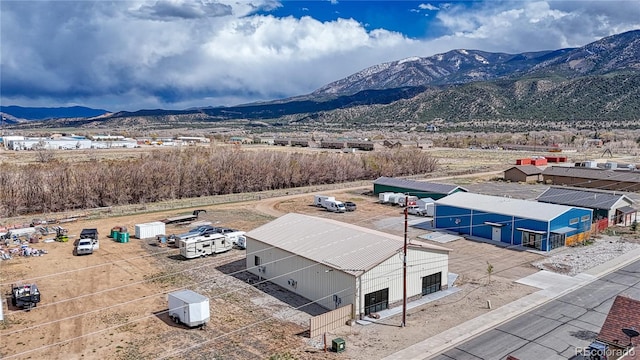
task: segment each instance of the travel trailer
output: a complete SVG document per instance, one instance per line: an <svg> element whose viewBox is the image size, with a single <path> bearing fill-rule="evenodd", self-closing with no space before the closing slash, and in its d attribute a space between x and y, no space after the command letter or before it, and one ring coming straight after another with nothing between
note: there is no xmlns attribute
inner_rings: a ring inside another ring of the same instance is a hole
<svg viewBox="0 0 640 360"><path fill-rule="evenodd" d="M189 259L211 255L228 251L233 248L233 242L228 239L225 235L218 233L214 233L209 235L194 237L182 240L179 240L179 244L180 254L185 258Z"/></svg>

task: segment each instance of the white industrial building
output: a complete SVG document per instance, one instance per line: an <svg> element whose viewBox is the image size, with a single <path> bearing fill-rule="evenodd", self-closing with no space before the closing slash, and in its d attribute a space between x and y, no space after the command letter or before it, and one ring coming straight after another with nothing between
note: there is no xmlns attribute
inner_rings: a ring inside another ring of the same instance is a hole
<svg viewBox="0 0 640 360"><path fill-rule="evenodd" d="M78 136L50 138L36 137L12 136L4 136L3 141L4 147L9 150L35 150L39 149L50 150L80 150L84 149L129 148L134 148L138 146L136 141L132 139L113 140L111 141L106 140L94 141Z"/></svg>
<svg viewBox="0 0 640 360"><path fill-rule="evenodd" d="M354 317L366 315L403 302L403 268L402 253L404 241L401 237L333 220L290 213L247 233L247 271L300 295L328 309L333 309L349 304L354 304ZM447 288L448 260L449 249L420 242L409 242L407 254L407 298L412 299Z"/></svg>
<svg viewBox="0 0 640 360"><path fill-rule="evenodd" d="M66 150L87 149L91 148L91 140L76 138L61 138L57 139L43 138L25 138L21 140L9 140L6 147L11 150L33 150L37 149L58 150Z"/></svg>

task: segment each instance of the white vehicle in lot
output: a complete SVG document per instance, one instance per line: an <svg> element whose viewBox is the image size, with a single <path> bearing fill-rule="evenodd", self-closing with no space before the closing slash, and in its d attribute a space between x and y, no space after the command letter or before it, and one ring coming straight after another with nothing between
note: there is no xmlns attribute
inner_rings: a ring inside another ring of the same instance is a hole
<svg viewBox="0 0 640 360"><path fill-rule="evenodd" d="M314 198L314 205L318 207L324 207L323 203L326 201L335 201L335 197L328 196L322 195L315 195Z"/></svg>
<svg viewBox="0 0 640 360"><path fill-rule="evenodd" d="M93 253L94 248L92 239L87 238L85 239L81 239L77 242L75 253L76 251L76 255L88 255Z"/></svg>
<svg viewBox="0 0 640 360"><path fill-rule="evenodd" d="M224 235L219 233L214 233L209 235L193 237L183 240L179 240L179 245L180 253L184 258L189 259L217 254L231 250L233 247L234 243Z"/></svg>
<svg viewBox="0 0 640 360"><path fill-rule="evenodd" d="M426 216L427 214L427 210L419 207L415 205L411 205L407 207L407 210L408 214L420 216Z"/></svg>
<svg viewBox="0 0 640 360"><path fill-rule="evenodd" d="M322 206L328 211L342 213L346 212L346 208L343 202L334 200L326 200L322 202Z"/></svg>

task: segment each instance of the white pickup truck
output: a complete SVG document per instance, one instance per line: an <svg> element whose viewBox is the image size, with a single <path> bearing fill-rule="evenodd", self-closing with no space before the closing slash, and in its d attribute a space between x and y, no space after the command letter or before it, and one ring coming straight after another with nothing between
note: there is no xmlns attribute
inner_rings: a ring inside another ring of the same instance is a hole
<svg viewBox="0 0 640 360"><path fill-rule="evenodd" d="M88 255L93 253L94 248L92 239L87 238L85 239L80 239L77 244L76 247L76 255Z"/></svg>

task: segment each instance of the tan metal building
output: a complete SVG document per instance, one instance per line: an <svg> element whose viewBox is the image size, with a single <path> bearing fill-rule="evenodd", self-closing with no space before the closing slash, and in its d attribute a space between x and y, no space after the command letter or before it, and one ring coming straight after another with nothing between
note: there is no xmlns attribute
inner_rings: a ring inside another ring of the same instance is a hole
<svg viewBox="0 0 640 360"><path fill-rule="evenodd" d="M518 165L508 169L504 171L504 179L508 181L517 182L535 182L542 181L542 175L543 169L537 167L533 165Z"/></svg>
<svg viewBox="0 0 640 360"><path fill-rule="evenodd" d="M304 297L328 309L333 309L349 304L354 304L354 317L362 316L401 304L403 297L403 272L402 251L404 241L401 237L333 220L298 214L290 213L247 233L247 271ZM449 249L420 242L409 242L407 254L407 296L410 300L447 288L448 260Z"/></svg>

